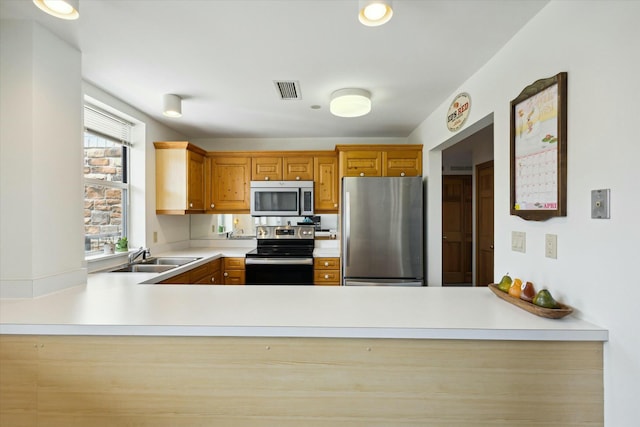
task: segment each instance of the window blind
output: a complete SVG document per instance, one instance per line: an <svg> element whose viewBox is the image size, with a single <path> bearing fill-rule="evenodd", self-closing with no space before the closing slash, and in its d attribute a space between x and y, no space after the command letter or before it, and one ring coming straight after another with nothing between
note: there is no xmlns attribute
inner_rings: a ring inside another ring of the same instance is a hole
<svg viewBox="0 0 640 427"><path fill-rule="evenodd" d="M94 106L85 104L84 109L84 125L85 129L111 139L128 146L131 146L131 132L132 124L123 119L98 108Z"/></svg>

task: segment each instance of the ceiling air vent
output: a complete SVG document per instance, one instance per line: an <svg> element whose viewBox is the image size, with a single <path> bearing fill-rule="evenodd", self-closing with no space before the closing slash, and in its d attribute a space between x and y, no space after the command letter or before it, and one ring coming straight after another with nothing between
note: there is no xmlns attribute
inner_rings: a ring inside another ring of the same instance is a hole
<svg viewBox="0 0 640 427"><path fill-rule="evenodd" d="M274 81L277 90L282 100L297 100L301 99L301 94L299 85L299 81Z"/></svg>

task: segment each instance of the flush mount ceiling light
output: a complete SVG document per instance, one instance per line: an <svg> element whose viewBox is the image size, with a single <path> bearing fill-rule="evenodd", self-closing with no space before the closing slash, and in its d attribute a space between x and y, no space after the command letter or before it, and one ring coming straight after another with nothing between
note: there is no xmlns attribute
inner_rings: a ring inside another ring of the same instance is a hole
<svg viewBox="0 0 640 427"><path fill-rule="evenodd" d="M163 98L164 102L164 107L163 112L164 116L176 118L182 116L181 108L181 104L182 98L177 95L173 94L165 94Z"/></svg>
<svg viewBox="0 0 640 427"><path fill-rule="evenodd" d="M331 96L330 107L330 111L333 115L341 117L359 117L368 114L371 110L371 93L365 89L348 88L334 91Z"/></svg>
<svg viewBox="0 0 640 427"><path fill-rule="evenodd" d="M384 24L390 20L393 14L392 4L391 0L359 0L359 21L366 26L379 26Z"/></svg>
<svg viewBox="0 0 640 427"><path fill-rule="evenodd" d="M33 0L33 3L40 9L49 14L58 18L69 20L74 20L79 18L79 0Z"/></svg>

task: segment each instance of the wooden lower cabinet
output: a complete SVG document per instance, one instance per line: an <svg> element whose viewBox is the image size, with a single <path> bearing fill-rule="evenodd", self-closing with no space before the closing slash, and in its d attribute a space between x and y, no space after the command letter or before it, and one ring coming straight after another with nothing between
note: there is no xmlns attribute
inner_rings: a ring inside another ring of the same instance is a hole
<svg viewBox="0 0 640 427"><path fill-rule="evenodd" d="M164 280L160 284L220 284L224 284L222 278L222 259L219 258L202 265Z"/></svg>
<svg viewBox="0 0 640 427"><path fill-rule="evenodd" d="M314 285L340 285L340 258L336 257L319 257L314 259Z"/></svg>
<svg viewBox="0 0 640 427"><path fill-rule="evenodd" d="M191 270L191 274L190 279L192 284L204 284L208 285L213 284L223 284L222 277L222 259L216 259L200 267Z"/></svg>
<svg viewBox="0 0 640 427"><path fill-rule="evenodd" d="M245 285L245 258L239 257L228 257L224 259L224 263L223 280L225 285Z"/></svg>
<svg viewBox="0 0 640 427"><path fill-rule="evenodd" d="M585 427L604 426L603 343L593 342L314 338L106 336L22 336L0 335L0 425L5 426L111 427L116 426L159 427L224 426L245 427L254 426L373 427L392 426L415 427L470 426L526 427L539 426Z"/></svg>

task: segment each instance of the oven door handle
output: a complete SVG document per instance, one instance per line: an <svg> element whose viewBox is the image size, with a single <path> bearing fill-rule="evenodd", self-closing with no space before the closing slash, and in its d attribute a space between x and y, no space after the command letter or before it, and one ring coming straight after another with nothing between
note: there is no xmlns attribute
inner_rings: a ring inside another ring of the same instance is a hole
<svg viewBox="0 0 640 427"><path fill-rule="evenodd" d="M313 258L245 258L245 265L313 265Z"/></svg>

